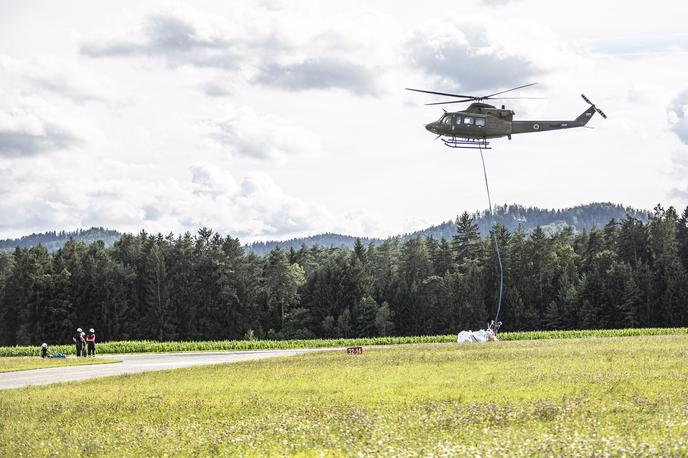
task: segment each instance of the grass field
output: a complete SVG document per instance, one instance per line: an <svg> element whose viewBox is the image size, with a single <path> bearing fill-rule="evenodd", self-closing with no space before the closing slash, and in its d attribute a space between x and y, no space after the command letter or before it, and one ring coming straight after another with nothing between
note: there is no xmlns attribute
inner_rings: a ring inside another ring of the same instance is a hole
<svg viewBox="0 0 688 458"><path fill-rule="evenodd" d="M113 363L118 361L113 359L93 358L78 358L74 357L45 359L38 357L0 357L0 373L43 368L67 366L85 365Z"/></svg>
<svg viewBox="0 0 688 458"><path fill-rule="evenodd" d="M368 350L356 357L333 351L269 360L202 367L0 392L0 450L7 456L88 455L304 455L378 455L501 456L688 456L688 336L661 336L500 342L492 344L439 344Z"/></svg>
<svg viewBox="0 0 688 458"><path fill-rule="evenodd" d="M438 336L388 337L346 339L277 340L209 341L160 342L154 341L118 341L99 343L97 347L98 354L121 354L128 353L206 351L258 350L359 346L395 345L433 343L454 343L457 335L440 335ZM591 330L504 332L499 334L499 339L503 341L582 338L587 337L616 337L670 335L688 335L688 328L637 328L633 329ZM0 357L39 355L40 348L31 346L13 346L11 347L0 347ZM68 354L74 354L74 345L52 345L53 351Z"/></svg>

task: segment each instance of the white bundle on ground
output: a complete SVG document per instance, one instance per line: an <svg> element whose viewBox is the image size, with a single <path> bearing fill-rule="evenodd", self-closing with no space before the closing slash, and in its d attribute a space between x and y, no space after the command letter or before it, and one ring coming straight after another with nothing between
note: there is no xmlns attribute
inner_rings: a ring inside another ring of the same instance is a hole
<svg viewBox="0 0 688 458"><path fill-rule="evenodd" d="M457 339L457 343L465 343L482 342L495 341L497 340L496 336L493 331L489 330L482 330L477 331L462 331L458 334Z"/></svg>

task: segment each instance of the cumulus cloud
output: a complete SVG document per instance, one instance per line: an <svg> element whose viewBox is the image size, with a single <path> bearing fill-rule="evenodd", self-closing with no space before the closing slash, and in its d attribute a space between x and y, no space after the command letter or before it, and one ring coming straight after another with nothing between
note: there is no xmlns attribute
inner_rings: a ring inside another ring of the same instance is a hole
<svg viewBox="0 0 688 458"><path fill-rule="evenodd" d="M668 109L669 119L671 129L679 138L682 142L688 144L688 90L678 95L672 102Z"/></svg>
<svg viewBox="0 0 688 458"><path fill-rule="evenodd" d="M345 89L355 93L374 94L378 93L375 71L359 62L355 55L365 45L347 34L329 32L321 26L314 29L310 25L300 24L298 18L286 22L273 14L256 11L245 18L212 18L186 10L183 14L177 11L150 14L145 17L140 30L127 36L96 39L81 45L81 53L92 58L145 56L163 58L171 67L190 66L201 68L208 67L233 72L235 76L267 86L289 90L328 89ZM199 87L205 94L211 96L225 96L229 94L225 83L209 81ZM226 79L226 72L218 77Z"/></svg>
<svg viewBox="0 0 688 458"><path fill-rule="evenodd" d="M192 191L195 195L216 197L223 195L236 193L239 187L232 175L208 163L198 163L191 166L191 175Z"/></svg>
<svg viewBox="0 0 688 458"><path fill-rule="evenodd" d="M256 159L279 159L287 156L316 154L319 148L319 142L316 136L304 128L289 122L273 114L259 115L249 107L244 107L229 111L226 116L208 123L208 135L217 143L227 150L235 154Z"/></svg>
<svg viewBox="0 0 688 458"><path fill-rule="evenodd" d="M208 96L213 97L223 97L231 95L232 93L226 85L221 82L217 81L210 81L202 85L202 89L204 93Z"/></svg>
<svg viewBox="0 0 688 458"><path fill-rule="evenodd" d="M284 65L273 63L263 67L257 76L256 81L263 85L277 87L290 90L327 89L347 89L356 93L367 94L376 94L378 90L376 84L375 76L372 71L364 67L342 59L330 58L311 58L299 63Z"/></svg>
<svg viewBox="0 0 688 458"><path fill-rule="evenodd" d="M193 231L204 226L241 238L245 241L267 238L288 237L335 228L333 215L322 206L290 196L266 174L261 172L248 173L237 181L229 171L208 163L198 163L191 167L186 180L164 179L158 180L107 178L101 170L93 170L89 175L77 170L80 180L62 181L63 175L69 172L46 169L18 171L0 167L0 230L4 233L14 233L100 225L135 232L145 228L150 231L171 232Z"/></svg>
<svg viewBox="0 0 688 458"><path fill-rule="evenodd" d="M443 84L466 91L482 91L509 87L528 80L540 71L528 58L514 54L510 54L492 42L484 28L470 25L442 24L441 26L434 24L416 32L407 44L407 51L412 64L417 66L429 75L438 79Z"/></svg>
<svg viewBox="0 0 688 458"><path fill-rule="evenodd" d="M82 65L76 62L66 62L51 56L26 59L14 59L4 55L0 55L0 72L2 76L2 82L12 87L16 94L19 87L28 94L53 94L78 103L93 101L106 101L112 99L112 84L101 75L95 74Z"/></svg>
<svg viewBox="0 0 688 458"><path fill-rule="evenodd" d="M688 176L688 149L682 149L673 151L671 155L672 171L672 175L676 180L678 187L675 186L670 192L670 197L678 199L682 201L688 201L688 186L684 177Z"/></svg>
<svg viewBox="0 0 688 458"><path fill-rule="evenodd" d="M67 128L44 118L38 113L27 111L0 111L0 157L14 157L31 156L52 151L66 149L79 143L79 139Z"/></svg>
<svg viewBox="0 0 688 458"><path fill-rule="evenodd" d="M500 6L508 4L516 1L518 0L482 0L482 4L483 3L489 6Z"/></svg>
<svg viewBox="0 0 688 458"><path fill-rule="evenodd" d="M146 16L141 32L141 36L137 39L128 38L108 38L81 45L81 54L92 57L161 56L174 66L187 64L199 66L226 68L235 68L237 57L229 41L220 33L214 30L206 24L195 22L191 18L181 17L174 13L157 13Z"/></svg>

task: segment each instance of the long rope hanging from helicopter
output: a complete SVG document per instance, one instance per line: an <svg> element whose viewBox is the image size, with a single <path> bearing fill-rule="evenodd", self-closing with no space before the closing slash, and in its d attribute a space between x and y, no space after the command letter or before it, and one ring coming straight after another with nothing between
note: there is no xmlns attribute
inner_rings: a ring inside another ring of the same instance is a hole
<svg viewBox="0 0 688 458"><path fill-rule="evenodd" d="M504 281L503 266L496 232L494 226L494 218L488 180L482 148L479 148L485 183L490 217L490 222L491 232L494 242L498 266L499 276L499 294L495 317L492 324L495 332L497 331L500 325L499 318L501 309L503 294L503 285Z"/></svg>
<svg viewBox="0 0 688 458"><path fill-rule="evenodd" d="M484 102L491 100L542 99L542 97L502 97L503 94L532 86L538 83L532 83L482 96L475 96L407 88L411 91L455 98L459 100L429 103L425 105L440 105L472 102L465 110L454 112L445 111L438 120L425 125L425 129L436 135L436 139L441 139L445 145L452 148L471 149L478 149L480 153L489 207L490 223L490 231L493 237L499 274L499 291L493 328L495 333L500 325L499 319L503 297L503 285L504 281L503 266L496 232L494 228L494 217L483 151L491 148L488 140L503 137L510 139L514 134L539 132L580 127L584 127L596 112L606 119L606 114L598 108L582 93L581 97L590 106L574 120L513 120L514 112L503 105L499 108Z"/></svg>

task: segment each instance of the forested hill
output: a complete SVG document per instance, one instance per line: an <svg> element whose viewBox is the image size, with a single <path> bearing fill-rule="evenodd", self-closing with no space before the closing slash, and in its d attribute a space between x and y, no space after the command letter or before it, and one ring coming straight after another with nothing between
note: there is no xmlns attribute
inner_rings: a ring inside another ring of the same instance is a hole
<svg viewBox="0 0 688 458"><path fill-rule="evenodd" d="M627 214L647 224L649 216L648 212L610 203L593 203L559 210L523 206L514 204L497 207L495 211L494 222L502 225L511 231L521 228L528 232L539 226L548 234L552 234L567 226L572 227L577 232L603 227L612 219L622 220ZM109 247L122 236L120 232L100 227L93 227L89 229L70 232L56 231L30 235L15 239L0 240L0 251L13 251L16 247L29 248L41 244L50 252L54 252L63 246L67 240L72 239L89 244L100 239ZM263 255L277 247L287 250L291 248L297 249L303 246L338 247L353 248L357 237L330 233L325 233L312 236L281 241L258 242L244 246L247 252ZM403 242L419 235L423 238L432 237L439 240L443 237L449 241L455 233L455 221L449 221L412 233L396 236ZM473 213L474 220L483 236L488 234L490 226L490 218L487 211ZM360 238L365 245L371 242L382 243L383 239L367 238Z"/></svg>
<svg viewBox="0 0 688 458"><path fill-rule="evenodd" d="M104 242L106 246L110 246L121 237L121 234L115 230L105 229L101 227L92 227L92 228L68 232L64 231L57 232L53 231L43 233L27 235L17 239L0 240L0 251L13 251L16 247L25 248L30 248L41 244L50 252L56 251L64 245L66 241L73 239L77 241L81 241L89 245L95 241L100 240Z"/></svg>
<svg viewBox="0 0 688 458"><path fill-rule="evenodd" d="M572 227L575 232L588 231L594 227L602 228L612 219L620 220L627 216L633 217L645 223L649 221L649 212L611 203L592 203L558 210L524 206L513 204L496 207L493 223L503 225L511 232L521 227L526 233L539 226L548 234L553 234L568 226ZM258 242L246 246L247 250L259 255L264 255L276 247L287 250L291 248L297 249L303 245L310 247L316 245L323 247L340 247L353 248L356 237L345 235L327 233L303 238L296 238L283 241ZM418 231L398 236L403 242L419 235L423 238L433 237L437 240L444 238L450 241L456 230L455 221L447 221L442 224ZM483 236L487 235L491 226L489 212L474 212L473 218ZM367 238L360 239L366 245L370 242L381 243L383 239Z"/></svg>

